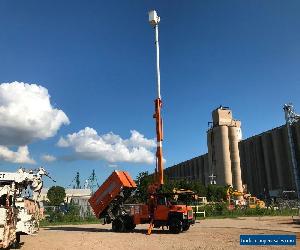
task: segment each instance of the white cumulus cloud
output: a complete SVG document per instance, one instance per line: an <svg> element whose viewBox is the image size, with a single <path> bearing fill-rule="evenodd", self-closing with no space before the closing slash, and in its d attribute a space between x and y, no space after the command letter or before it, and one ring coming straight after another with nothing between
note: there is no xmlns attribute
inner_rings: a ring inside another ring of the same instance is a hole
<svg viewBox="0 0 300 250"><path fill-rule="evenodd" d="M56 160L56 157L48 154L45 154L41 156L41 160L45 162L52 162Z"/></svg>
<svg viewBox="0 0 300 250"><path fill-rule="evenodd" d="M155 140L146 138L136 130L131 130L131 137L127 139L123 139L118 135L111 132L103 135L98 135L97 131L92 128L87 127L76 133L69 134L65 137L61 137L57 144L60 147L68 147L73 149L75 153L74 158L88 159L93 160L105 160L111 163L120 162L124 162L143 163L150 164L155 162L155 157L152 150L156 145Z"/></svg>
<svg viewBox="0 0 300 250"><path fill-rule="evenodd" d="M0 84L0 144L5 146L16 145L22 146L28 144L37 139L46 139L55 135L59 129L64 124L70 124L69 120L66 114L61 110L53 107L50 102L50 96L47 89L39 85L20 82L12 82L10 83L4 83Z"/></svg>
<svg viewBox="0 0 300 250"><path fill-rule="evenodd" d="M20 146L17 151L13 151L8 148L4 146L0 146L0 160L8 162L17 163L24 163L33 164L36 162L30 157L29 153L28 148L27 146Z"/></svg>

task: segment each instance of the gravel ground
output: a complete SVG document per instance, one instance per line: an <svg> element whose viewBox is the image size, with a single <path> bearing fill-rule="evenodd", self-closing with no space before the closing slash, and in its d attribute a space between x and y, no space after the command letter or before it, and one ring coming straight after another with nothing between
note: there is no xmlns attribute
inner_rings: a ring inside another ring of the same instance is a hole
<svg viewBox="0 0 300 250"><path fill-rule="evenodd" d="M111 225L100 225L96 224L82 225L54 226L41 229L38 235L34 236L21 236L21 249L25 250L44 249L81 249L85 250L90 249L119 249L117 250L140 249L145 250L149 249L153 250L166 249L235 249L239 248L244 249L277 249L300 249L300 225L292 224L291 217L246 217L234 219L208 219L199 221L186 232L177 235L169 234L168 231L154 230L151 236L145 236L147 225L139 225L132 233L115 233L111 231ZM255 247L239 246L239 238L240 234L297 234L297 246L292 247L270 246Z"/></svg>

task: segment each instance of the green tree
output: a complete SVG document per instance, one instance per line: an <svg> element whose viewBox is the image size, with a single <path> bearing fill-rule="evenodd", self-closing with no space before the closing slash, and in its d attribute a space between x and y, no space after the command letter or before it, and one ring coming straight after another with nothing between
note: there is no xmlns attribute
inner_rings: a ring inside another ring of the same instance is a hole
<svg viewBox="0 0 300 250"><path fill-rule="evenodd" d="M164 178L164 184L162 188L161 192L166 193L172 193L174 188L177 189L181 189L190 190L194 192L199 196L206 196L209 201L226 201L226 195L227 187L223 186L213 185L209 185L206 188L200 181L194 180L181 179L173 180L169 180L166 175ZM136 178L137 190L135 194L136 199L129 200L132 202L145 202L147 199L147 189L149 185L153 182L153 175L151 175L147 172L140 172Z"/></svg>
<svg viewBox="0 0 300 250"><path fill-rule="evenodd" d="M64 202L64 200L66 196L65 189L63 187L59 186L53 186L48 190L47 195L47 197L49 200L50 205L55 206L57 206Z"/></svg>
<svg viewBox="0 0 300 250"><path fill-rule="evenodd" d="M207 197L208 201L225 201L226 199L226 195L227 187L225 186L212 185L208 185L207 190Z"/></svg>
<svg viewBox="0 0 300 250"><path fill-rule="evenodd" d="M148 171L144 171L146 172L140 172L136 178L137 189L136 192L136 196L139 202L146 202L147 198L147 191L148 187L153 181L153 176L151 175L149 175Z"/></svg>
<svg viewBox="0 0 300 250"><path fill-rule="evenodd" d="M191 184L191 190L195 192L198 196L203 197L207 196L207 188L199 181L193 181Z"/></svg>

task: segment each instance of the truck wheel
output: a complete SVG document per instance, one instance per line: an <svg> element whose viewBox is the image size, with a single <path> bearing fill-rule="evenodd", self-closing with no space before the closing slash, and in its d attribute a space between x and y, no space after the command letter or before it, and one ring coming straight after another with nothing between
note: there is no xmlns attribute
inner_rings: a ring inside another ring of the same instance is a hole
<svg viewBox="0 0 300 250"><path fill-rule="evenodd" d="M16 240L12 245L11 243L10 249L19 249L20 247L20 232L17 232L16 235Z"/></svg>
<svg viewBox="0 0 300 250"><path fill-rule="evenodd" d="M118 232L118 225L117 220L114 220L112 223L112 231L117 232Z"/></svg>
<svg viewBox="0 0 300 250"><path fill-rule="evenodd" d="M171 218L169 227L169 231L174 234L177 234L181 232L182 230L182 221L177 218Z"/></svg>
<svg viewBox="0 0 300 250"><path fill-rule="evenodd" d="M125 227L124 222L120 219L115 219L112 223L112 230L115 232L121 232L125 231Z"/></svg>
<svg viewBox="0 0 300 250"><path fill-rule="evenodd" d="M182 227L183 232L184 231L186 231L190 228L190 224L188 223L184 223Z"/></svg>
<svg viewBox="0 0 300 250"><path fill-rule="evenodd" d="M131 230L135 229L136 225L132 223L126 225L126 229L129 231L133 231Z"/></svg>
<svg viewBox="0 0 300 250"><path fill-rule="evenodd" d="M20 237L21 235L18 231L16 234L16 241L18 245L20 242Z"/></svg>
<svg viewBox="0 0 300 250"><path fill-rule="evenodd" d="M125 217L124 218L125 226L126 230L131 231L137 226L135 225L132 217L128 216L127 216Z"/></svg>

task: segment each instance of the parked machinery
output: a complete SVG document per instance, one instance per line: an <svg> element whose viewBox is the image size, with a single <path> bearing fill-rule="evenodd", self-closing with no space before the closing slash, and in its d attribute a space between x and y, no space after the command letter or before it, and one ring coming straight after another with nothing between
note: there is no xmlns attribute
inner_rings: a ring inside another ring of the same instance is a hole
<svg viewBox="0 0 300 250"><path fill-rule="evenodd" d="M150 224L150 230L154 227L158 228L160 227L167 226L172 233L178 233L189 229L190 225L194 223L194 217L192 207L183 204L177 205L176 198L183 195L187 196L194 195L194 193L181 190L176 190L172 193L163 193L157 190L148 194L148 202L145 204L138 204L124 205L125 201L133 194L137 186L127 172L121 171L114 171L89 200L89 202L97 218L103 219L104 224L112 223L112 230L116 232L121 232L133 230L137 224Z"/></svg>
<svg viewBox="0 0 300 250"><path fill-rule="evenodd" d="M6 172L0 172L0 248L6 248L19 243L21 234L32 234L37 232L40 213L39 206L37 202L38 197L43 186L43 182L42 178L44 175L48 176L48 174L44 168L40 167L39 169L26 171L21 167L16 173ZM23 198L24 191L28 189L29 187L32 192L33 199Z"/></svg>
<svg viewBox="0 0 300 250"><path fill-rule="evenodd" d="M266 208L265 203L265 202L261 200L254 196L249 196L247 199L247 205L248 207L253 209L254 208Z"/></svg>
<svg viewBox="0 0 300 250"><path fill-rule="evenodd" d="M229 203L229 207L228 207L230 210L235 208L236 206L241 207L247 207L252 209L255 208L259 207L260 208L265 208L265 202L261 200L254 196L251 196L251 194L244 191L242 192L235 190L230 186L229 186L227 190L227 200Z"/></svg>

